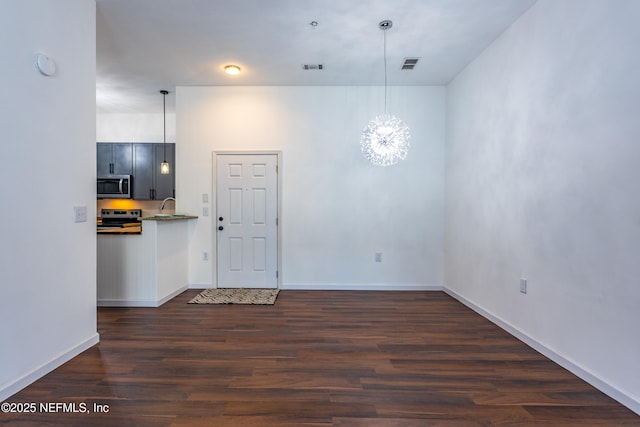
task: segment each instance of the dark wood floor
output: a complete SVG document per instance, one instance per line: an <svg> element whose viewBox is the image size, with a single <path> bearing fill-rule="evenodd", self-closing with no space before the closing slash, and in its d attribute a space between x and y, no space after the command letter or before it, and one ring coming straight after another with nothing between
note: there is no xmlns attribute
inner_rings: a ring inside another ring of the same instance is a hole
<svg viewBox="0 0 640 427"><path fill-rule="evenodd" d="M457 426L640 426L640 417L603 394L441 292L281 291L275 306L191 305L185 303L198 292L191 289L159 308L99 308L98 323L102 342L10 398L7 402L53 402L85 404L92 413L94 403L109 406L108 414L72 413L0 414L0 423L21 426L336 426Z"/></svg>

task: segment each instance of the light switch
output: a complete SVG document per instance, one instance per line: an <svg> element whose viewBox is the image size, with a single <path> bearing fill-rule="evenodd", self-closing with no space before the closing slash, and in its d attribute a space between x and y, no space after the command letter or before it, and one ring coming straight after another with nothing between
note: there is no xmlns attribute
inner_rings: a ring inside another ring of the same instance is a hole
<svg viewBox="0 0 640 427"><path fill-rule="evenodd" d="M75 206L74 208L75 220L76 223L85 222L87 222L87 207L85 206Z"/></svg>
<svg viewBox="0 0 640 427"><path fill-rule="evenodd" d="M527 279L525 278L521 278L520 281L520 292L524 294L527 294Z"/></svg>
<svg viewBox="0 0 640 427"><path fill-rule="evenodd" d="M207 207L203 207L202 210L202 215L206 217L207 216L209 216L209 208Z"/></svg>
<svg viewBox="0 0 640 427"><path fill-rule="evenodd" d="M202 196L202 203L208 203L209 200L208 195L207 193L203 193Z"/></svg>

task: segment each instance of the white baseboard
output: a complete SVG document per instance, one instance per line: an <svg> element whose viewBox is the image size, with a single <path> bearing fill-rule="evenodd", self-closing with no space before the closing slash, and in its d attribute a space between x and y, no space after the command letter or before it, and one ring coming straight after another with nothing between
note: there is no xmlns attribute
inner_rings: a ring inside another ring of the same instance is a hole
<svg viewBox="0 0 640 427"><path fill-rule="evenodd" d="M593 386L636 413L640 415L640 401L606 382L591 372L552 350L509 323L489 312L458 294L445 286L443 288L444 292L503 329L537 351Z"/></svg>
<svg viewBox="0 0 640 427"><path fill-rule="evenodd" d="M97 301L97 306L100 307L158 307L165 303L176 296L188 289L188 285L186 285L172 292L159 300L140 300L106 299L101 299Z"/></svg>
<svg viewBox="0 0 640 427"><path fill-rule="evenodd" d="M96 333L84 341L66 351L60 355L40 366L6 386L0 389L0 402L4 401L24 388L78 355L99 342L99 334Z"/></svg>
<svg viewBox="0 0 640 427"><path fill-rule="evenodd" d="M157 303L157 306L160 306L172 299L183 292L188 289L187 285L184 286L170 293L164 297L160 299Z"/></svg>
<svg viewBox="0 0 640 427"><path fill-rule="evenodd" d="M376 284L372 283L366 284L330 283L284 283L280 285L280 290L348 290L371 291L443 291L443 285L411 284Z"/></svg>
<svg viewBox="0 0 640 427"><path fill-rule="evenodd" d="M158 307L158 302L154 300L117 300L103 299L97 301L97 306L100 307Z"/></svg>

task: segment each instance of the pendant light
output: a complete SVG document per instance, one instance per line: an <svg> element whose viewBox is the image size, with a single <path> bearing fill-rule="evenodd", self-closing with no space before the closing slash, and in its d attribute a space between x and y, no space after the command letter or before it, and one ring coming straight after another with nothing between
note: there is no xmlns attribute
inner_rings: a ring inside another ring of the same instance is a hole
<svg viewBox="0 0 640 427"><path fill-rule="evenodd" d="M386 46L386 31L392 27L393 23L389 20L384 20L379 23L379 28L383 31L384 37L384 114L374 117L363 130L361 136L361 149L363 154L372 164L382 166L387 166L395 164L400 160L404 160L408 154L410 134L408 126L400 119L392 115L387 114L387 81Z"/></svg>
<svg viewBox="0 0 640 427"><path fill-rule="evenodd" d="M163 96L163 127L164 131L163 146L163 161L160 167L161 174L170 174L170 166L166 159L166 96L169 92L166 90L160 90L160 92Z"/></svg>

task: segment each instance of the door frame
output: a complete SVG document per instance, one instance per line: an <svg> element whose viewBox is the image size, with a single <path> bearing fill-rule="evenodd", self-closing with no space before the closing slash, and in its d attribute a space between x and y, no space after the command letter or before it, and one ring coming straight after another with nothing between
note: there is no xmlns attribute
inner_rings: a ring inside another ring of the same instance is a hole
<svg viewBox="0 0 640 427"><path fill-rule="evenodd" d="M225 150L221 150L212 152L212 192L211 203L212 211L210 212L212 237L212 282L213 288L218 288L218 255L217 222L217 196L218 192L217 181L217 155L275 155L277 168L276 177L277 181L276 188L277 223L276 228L277 250L276 257L277 279L276 281L277 289L281 289L282 273L282 262L281 249L283 220L282 215L282 175L283 171L282 162L282 151L276 150L263 150L247 151Z"/></svg>

